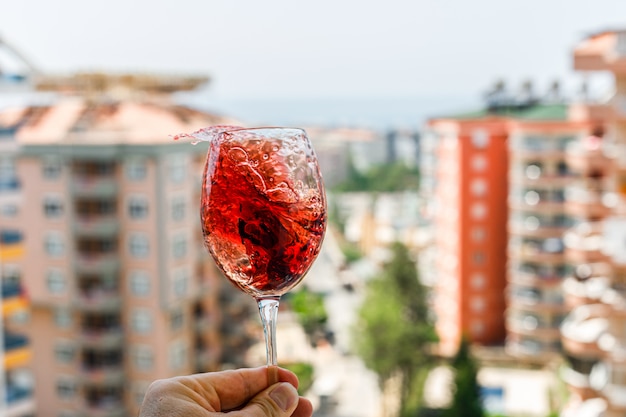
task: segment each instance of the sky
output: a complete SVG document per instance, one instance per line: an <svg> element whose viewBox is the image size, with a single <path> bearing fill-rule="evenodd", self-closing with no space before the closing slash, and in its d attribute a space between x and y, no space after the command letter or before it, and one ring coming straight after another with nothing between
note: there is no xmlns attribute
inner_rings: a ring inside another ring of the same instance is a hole
<svg viewBox="0 0 626 417"><path fill-rule="evenodd" d="M496 79L504 79L513 89L527 79L534 80L536 90L544 89L555 79L561 79L564 85L573 85L581 78L571 69L571 50L587 34L608 28L626 28L626 0L322 0L308 1L286 0L93 0L5 0L0 5L0 37L9 42L45 71L54 73L84 70L133 71L207 75L211 77L210 95L225 98L341 98L466 96L482 94Z"/></svg>

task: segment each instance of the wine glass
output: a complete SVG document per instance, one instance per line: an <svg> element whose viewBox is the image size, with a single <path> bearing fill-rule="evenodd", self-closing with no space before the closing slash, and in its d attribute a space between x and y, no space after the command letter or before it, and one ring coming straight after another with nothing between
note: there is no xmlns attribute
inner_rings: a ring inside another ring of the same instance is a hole
<svg viewBox="0 0 626 417"><path fill-rule="evenodd" d="M194 138L210 140L203 178L201 206L201 221L205 245L224 275L241 290L251 295L257 302L264 330L269 380L277 383L276 322L280 297L300 282L319 253L326 227L327 214L325 193L316 155L304 130L297 128L281 128L277 127L257 128L215 127L198 132Z"/></svg>

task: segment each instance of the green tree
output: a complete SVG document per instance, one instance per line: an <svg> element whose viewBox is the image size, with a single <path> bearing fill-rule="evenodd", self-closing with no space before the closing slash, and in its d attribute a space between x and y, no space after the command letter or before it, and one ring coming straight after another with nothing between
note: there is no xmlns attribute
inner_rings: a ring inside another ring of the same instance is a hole
<svg viewBox="0 0 626 417"><path fill-rule="evenodd" d="M399 376L401 382L400 405L400 416L415 416L421 404L423 383L431 362L428 350L430 346L436 339L434 329L429 319L426 288L419 281L416 268L407 248L398 242L391 246L392 258L384 267L380 275L369 282L365 299L359 313L359 323L356 336L357 351L368 367L378 374L381 386L392 377Z"/></svg>
<svg viewBox="0 0 626 417"><path fill-rule="evenodd" d="M470 352L470 345L467 339L463 338L461 342L457 353L453 359L451 364L454 370L454 381L451 405L444 415L446 417L483 417L486 415L484 411L480 394L480 388L477 379L478 367Z"/></svg>
<svg viewBox="0 0 626 417"><path fill-rule="evenodd" d="M313 337L316 332L323 331L328 318L324 303L324 299L322 295L309 290L304 286L297 291L291 292L284 298L290 305L292 309L296 314L299 322L309 337Z"/></svg>

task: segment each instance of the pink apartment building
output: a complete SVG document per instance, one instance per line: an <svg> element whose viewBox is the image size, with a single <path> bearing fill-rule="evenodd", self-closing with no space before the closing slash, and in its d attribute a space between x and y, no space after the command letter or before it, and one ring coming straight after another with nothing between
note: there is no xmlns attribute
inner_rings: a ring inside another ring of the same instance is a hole
<svg viewBox="0 0 626 417"><path fill-rule="evenodd" d="M81 88L92 89L91 93L64 96L50 104L11 109L0 113L0 125L15 127L14 139L21 145L13 163L16 175L21 181L22 202L10 216L0 217L0 224L9 224L23 233L24 256L17 263L21 279L28 291L32 313L26 328L30 342L38 417L78 416L119 417L136 414L146 388L153 379L219 368L224 361L239 365L248 339L243 322L247 313L246 308L232 307L226 314L239 325L223 325L218 303L237 302L228 285L219 285L222 281L204 249L198 221L200 178L206 147L174 142L168 135L229 121L170 103L165 95L146 94L159 81L127 78L125 82L141 86L124 100L109 99L103 94L94 94L93 88L102 88L110 78L84 79Z"/></svg>

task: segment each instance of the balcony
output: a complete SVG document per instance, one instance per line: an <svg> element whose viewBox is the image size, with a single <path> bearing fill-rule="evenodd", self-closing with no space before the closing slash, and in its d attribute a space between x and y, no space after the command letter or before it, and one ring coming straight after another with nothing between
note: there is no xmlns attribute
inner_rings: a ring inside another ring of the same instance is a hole
<svg viewBox="0 0 626 417"><path fill-rule="evenodd" d="M561 327L561 333L563 346L565 350L573 356L592 357L600 357L603 352L598 343L599 339L606 333L609 327L609 322L610 308L602 304L595 304L593 305L584 305L576 308L565 319Z"/></svg>
<svg viewBox="0 0 626 417"><path fill-rule="evenodd" d="M32 355L29 345L29 341L27 337L22 335L8 332L4 332L4 355L3 360L5 369L16 369L28 365Z"/></svg>
<svg viewBox="0 0 626 417"><path fill-rule="evenodd" d="M8 317L16 313L26 311L28 308L28 301L24 295L22 288L19 282L3 282L1 287L2 289L2 317Z"/></svg>
<svg viewBox="0 0 626 417"><path fill-rule="evenodd" d="M124 336L121 328L117 327L111 328L103 328L99 330L92 329L86 330L84 329L79 335L79 342L85 347L96 349L98 348L105 349L109 349L119 347L122 345Z"/></svg>
<svg viewBox="0 0 626 417"><path fill-rule="evenodd" d="M563 283L563 288L565 304L572 309L579 306L599 303L601 298L610 286L610 279L607 277L593 277L581 280L573 277L567 277Z"/></svg>
<svg viewBox="0 0 626 417"><path fill-rule="evenodd" d="M116 235L119 231L119 220L113 216L77 216L74 221L73 226L73 230L75 235L83 237L108 237Z"/></svg>
<svg viewBox="0 0 626 417"><path fill-rule="evenodd" d="M583 264L598 263L608 261L608 257L603 251L604 246L603 227L602 221L592 223L583 223L570 230L565 233L563 240L566 248L565 251L567 259L573 263L578 264Z"/></svg>
<svg viewBox="0 0 626 417"><path fill-rule="evenodd" d="M81 373L82 383L88 384L96 386L109 385L119 386L125 384L125 376L123 368L123 364L119 362L120 363L97 366L87 366L82 369Z"/></svg>
<svg viewBox="0 0 626 417"><path fill-rule="evenodd" d="M90 177L79 177L81 176L73 178L71 185L71 191L74 196L78 198L110 198L117 195L119 186L114 176Z"/></svg>
<svg viewBox="0 0 626 417"><path fill-rule="evenodd" d="M35 415L35 404L34 395L32 389L16 385L17 384L8 383L6 387L6 397L7 407L4 411L3 417L20 417L32 415Z"/></svg>
<svg viewBox="0 0 626 417"><path fill-rule="evenodd" d="M103 397L92 401L87 401L82 408L85 414L90 417L125 417L128 415L121 398L107 397Z"/></svg>
<svg viewBox="0 0 626 417"><path fill-rule="evenodd" d="M122 302L122 298L118 290L107 290L96 288L80 292L76 302L76 307L85 312L94 312L117 311L121 308Z"/></svg>
<svg viewBox="0 0 626 417"><path fill-rule="evenodd" d="M517 334L531 336L537 339L546 340L557 340L560 336L560 332L557 325L550 325L553 323L546 322L532 315L525 316L519 315L515 316L507 315L506 324L507 331L517 333Z"/></svg>
<svg viewBox="0 0 626 417"><path fill-rule="evenodd" d="M84 274L100 274L104 275L108 274L112 274L119 270L120 266L120 261L119 256L115 253L85 254L81 254L79 253L76 259L75 264L76 272Z"/></svg>
<svg viewBox="0 0 626 417"><path fill-rule="evenodd" d="M579 141L571 143L567 147L565 160L570 170L577 173L582 176L593 176L597 178L609 175L613 169L613 158L608 157L601 143L601 139L592 136Z"/></svg>
<svg viewBox="0 0 626 417"><path fill-rule="evenodd" d="M606 197L610 195L602 191L575 187L568 189L568 197L563 210L569 215L585 219L598 218L603 218L609 215L613 209L604 202L609 201Z"/></svg>

